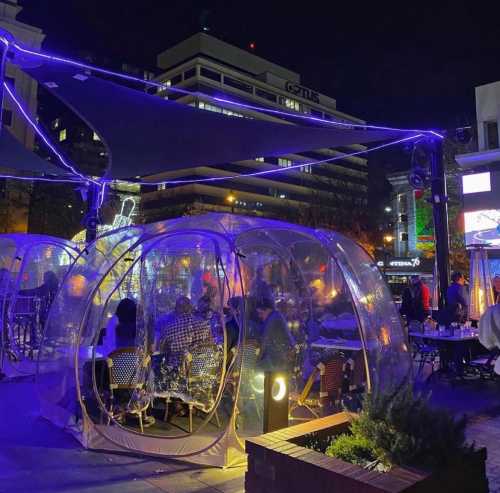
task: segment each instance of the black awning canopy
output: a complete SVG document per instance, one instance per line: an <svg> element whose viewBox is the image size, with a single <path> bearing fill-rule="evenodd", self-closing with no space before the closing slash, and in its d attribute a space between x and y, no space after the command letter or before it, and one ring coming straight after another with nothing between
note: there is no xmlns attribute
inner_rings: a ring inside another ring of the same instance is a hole
<svg viewBox="0 0 500 493"><path fill-rule="evenodd" d="M155 174L167 171L206 165L214 165L265 156L278 156L323 148L367 143L411 136L412 132L342 128L331 126L293 125L246 118L233 117L199 109L155 96L92 76L77 68L52 62L48 62L41 66L24 70L71 108L98 134L108 150L110 162L105 177L109 179L124 179Z"/></svg>

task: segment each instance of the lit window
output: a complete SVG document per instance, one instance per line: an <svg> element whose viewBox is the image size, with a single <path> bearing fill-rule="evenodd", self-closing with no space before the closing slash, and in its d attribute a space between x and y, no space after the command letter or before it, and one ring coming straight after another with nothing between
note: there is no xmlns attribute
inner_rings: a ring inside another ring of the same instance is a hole
<svg viewBox="0 0 500 493"><path fill-rule="evenodd" d="M223 110L222 108L222 113L229 116L241 117L241 119L244 115L240 113L229 110L224 108Z"/></svg>
<svg viewBox="0 0 500 493"><path fill-rule="evenodd" d="M94 141L99 141L101 140L99 136L96 132L93 132L93 137L92 137Z"/></svg>
<svg viewBox="0 0 500 493"><path fill-rule="evenodd" d="M292 162L290 159L282 158L278 158L278 164L280 167L284 167L286 168L292 166Z"/></svg>
<svg viewBox="0 0 500 493"><path fill-rule="evenodd" d="M157 189L159 191L165 190L166 188L166 184L164 183L160 183L162 184L158 184Z"/></svg>
<svg viewBox="0 0 500 493"><path fill-rule="evenodd" d="M60 120L61 119L57 118L52 122L52 128L55 129L59 128L60 124Z"/></svg>
<svg viewBox="0 0 500 493"><path fill-rule="evenodd" d="M255 161L262 162L264 162L264 157L259 157L255 158Z"/></svg>
<svg viewBox="0 0 500 493"><path fill-rule="evenodd" d="M311 174L312 172L312 166L310 165L305 165L300 167L300 171L306 173Z"/></svg>
<svg viewBox="0 0 500 493"><path fill-rule="evenodd" d="M66 129L61 129L59 133L59 141L61 142L67 139L67 133Z"/></svg>
<svg viewBox="0 0 500 493"><path fill-rule="evenodd" d="M482 173L478 173L467 175L462 176L463 193L467 194L483 192L491 192L491 187L490 172L486 172Z"/></svg>
<svg viewBox="0 0 500 493"><path fill-rule="evenodd" d="M300 111L300 103L297 101L293 99L289 98L284 98L284 105L289 109L291 109L295 111Z"/></svg>
<svg viewBox="0 0 500 493"><path fill-rule="evenodd" d="M220 107L201 101L199 103L199 108L205 110L214 112L218 113L222 113L223 111L224 110Z"/></svg>

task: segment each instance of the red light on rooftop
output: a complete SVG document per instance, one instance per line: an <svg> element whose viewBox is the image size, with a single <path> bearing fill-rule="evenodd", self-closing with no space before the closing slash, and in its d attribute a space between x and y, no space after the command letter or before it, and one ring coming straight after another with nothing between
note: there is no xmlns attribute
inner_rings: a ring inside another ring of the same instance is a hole
<svg viewBox="0 0 500 493"><path fill-rule="evenodd" d="M249 43L249 47L251 50L255 50L256 46L256 43L255 42L251 42Z"/></svg>

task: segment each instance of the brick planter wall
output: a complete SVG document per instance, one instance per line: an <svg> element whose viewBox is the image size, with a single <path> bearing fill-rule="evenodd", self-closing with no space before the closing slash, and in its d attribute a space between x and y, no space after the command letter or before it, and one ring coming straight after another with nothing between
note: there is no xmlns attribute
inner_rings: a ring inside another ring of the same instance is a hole
<svg viewBox="0 0 500 493"><path fill-rule="evenodd" d="M480 493L488 493L488 487L485 470L486 450L481 448L463 467L445 470L435 474L413 469L397 467L386 473L373 472L360 467L300 446L301 438L310 433L321 435L335 435L347 431L352 416L346 412L333 415L246 440L246 449L248 456L248 468L245 478L245 493L374 493L423 492L427 493L442 492L459 493L463 492Z"/></svg>

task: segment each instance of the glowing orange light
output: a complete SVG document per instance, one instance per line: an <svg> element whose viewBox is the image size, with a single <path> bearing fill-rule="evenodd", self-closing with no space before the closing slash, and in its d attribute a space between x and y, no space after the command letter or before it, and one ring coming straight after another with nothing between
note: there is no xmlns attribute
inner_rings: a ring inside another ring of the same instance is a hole
<svg viewBox="0 0 500 493"><path fill-rule="evenodd" d="M77 274L70 277L67 282L67 291L69 296L76 297L81 297L84 295L87 284L87 280L82 274Z"/></svg>
<svg viewBox="0 0 500 493"><path fill-rule="evenodd" d="M390 344L390 336L388 328L386 326L382 326L381 328L380 335L380 340L383 345L386 346Z"/></svg>

